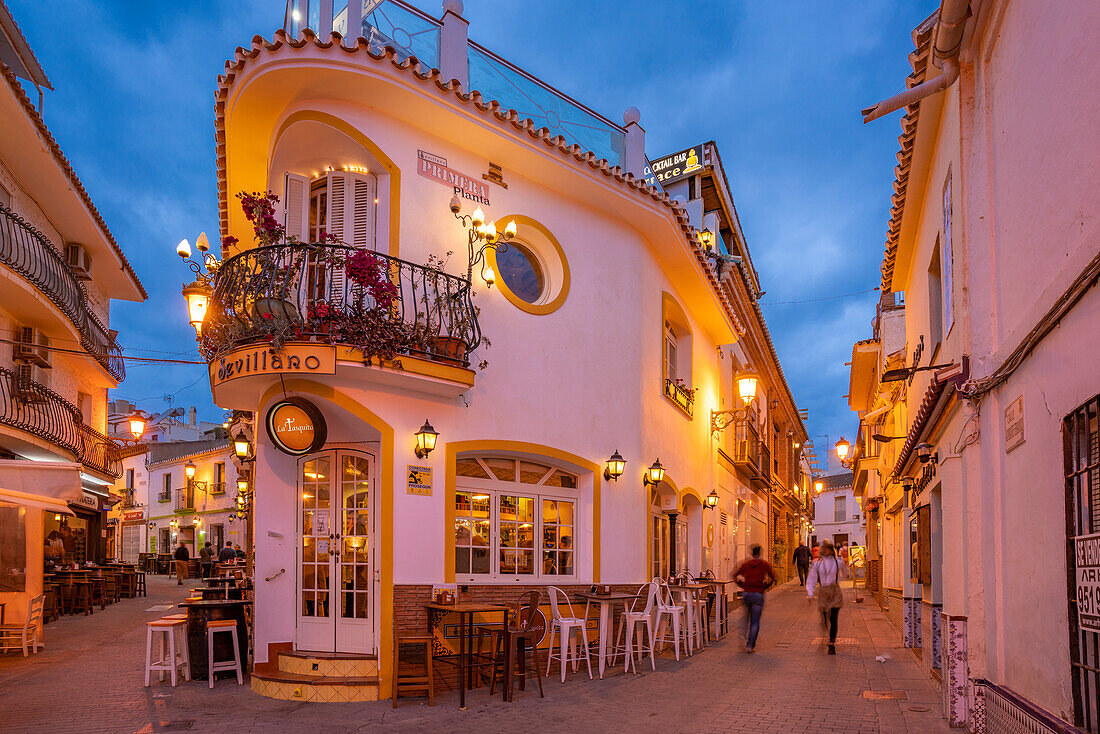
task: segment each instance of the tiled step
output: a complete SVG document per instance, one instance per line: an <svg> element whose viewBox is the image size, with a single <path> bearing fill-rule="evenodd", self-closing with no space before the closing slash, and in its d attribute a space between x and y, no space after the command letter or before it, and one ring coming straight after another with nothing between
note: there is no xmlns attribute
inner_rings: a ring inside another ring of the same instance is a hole
<svg viewBox="0 0 1100 734"><path fill-rule="evenodd" d="M371 677L378 675L378 662L376 656L337 654L326 654L302 652L280 651L277 656L277 664L280 671L288 673L326 677Z"/></svg>
<svg viewBox="0 0 1100 734"><path fill-rule="evenodd" d="M295 673L280 670L277 664L269 663L260 663L255 666L250 683L252 691L263 696L282 700L316 702L354 702L378 700L379 679L376 675L360 676L324 676Z"/></svg>

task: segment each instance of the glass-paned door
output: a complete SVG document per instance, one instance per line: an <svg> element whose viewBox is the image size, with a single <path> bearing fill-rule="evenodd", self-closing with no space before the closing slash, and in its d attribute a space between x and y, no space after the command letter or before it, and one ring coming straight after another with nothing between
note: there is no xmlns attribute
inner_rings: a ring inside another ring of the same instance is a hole
<svg viewBox="0 0 1100 734"><path fill-rule="evenodd" d="M375 597L373 553L374 549L373 514L371 510L375 471L373 456L349 451L331 451L303 459L300 465L300 498L297 648L309 651L375 653L374 610Z"/></svg>

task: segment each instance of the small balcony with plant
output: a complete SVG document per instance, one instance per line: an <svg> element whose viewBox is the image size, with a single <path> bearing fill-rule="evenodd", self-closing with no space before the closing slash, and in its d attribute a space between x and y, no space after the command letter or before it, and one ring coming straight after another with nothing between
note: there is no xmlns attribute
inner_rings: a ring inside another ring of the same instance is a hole
<svg viewBox="0 0 1100 734"><path fill-rule="evenodd" d="M339 360L360 359L365 366L402 370L402 359L425 360L466 370L471 362L471 353L483 342L469 279L443 271L445 262L432 256L423 265L373 251L351 247L326 234L321 242L303 242L288 235L276 218L277 195L243 193L237 196L255 231L256 246L220 261L209 254L204 235L196 242L202 261L187 261L198 278L183 290L198 337L200 352L213 364L238 349L259 346L278 353L287 344L313 343L341 347ZM191 257L186 240L177 251L184 259ZM236 238L227 237L222 246L236 246Z"/></svg>

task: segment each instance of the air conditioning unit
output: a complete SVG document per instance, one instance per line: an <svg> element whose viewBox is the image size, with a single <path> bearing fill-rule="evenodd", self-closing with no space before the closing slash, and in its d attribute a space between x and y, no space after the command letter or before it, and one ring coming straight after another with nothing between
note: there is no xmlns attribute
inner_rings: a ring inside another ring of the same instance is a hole
<svg viewBox="0 0 1100 734"><path fill-rule="evenodd" d="M48 373L42 368L36 365L26 362L18 364L16 377L13 388L13 399L22 404L35 403L42 403L47 401L47 397L43 388L48 388Z"/></svg>
<svg viewBox="0 0 1100 734"><path fill-rule="evenodd" d="M17 327L16 334L16 339L13 345L13 359L19 362L29 362L45 368L51 367L50 356L50 340L41 330L31 327Z"/></svg>
<svg viewBox="0 0 1100 734"><path fill-rule="evenodd" d="M66 251L66 259L67 263L74 274L78 278L87 280L91 278L90 272L91 268L91 258L87 251L82 245L76 244L68 244Z"/></svg>

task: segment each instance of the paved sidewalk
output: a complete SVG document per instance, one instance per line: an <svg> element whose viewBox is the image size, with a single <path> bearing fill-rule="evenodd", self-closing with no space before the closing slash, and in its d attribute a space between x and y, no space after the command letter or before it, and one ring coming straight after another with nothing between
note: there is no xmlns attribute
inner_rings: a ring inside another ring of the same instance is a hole
<svg viewBox="0 0 1100 734"><path fill-rule="evenodd" d="M162 577L149 577L149 598L123 601L89 617L67 617L46 626L47 651L31 657L0 655L0 732L153 732L216 731L220 733L286 731L296 732L451 731L502 732L528 731L613 732L747 732L753 734L801 732L949 732L941 717L937 691L907 650L901 649L896 632L869 597L862 605L849 601L842 613L838 656L827 656L819 643L821 628L800 587L790 583L768 594L757 654L746 655L735 634L678 663L670 657L659 657L656 670L628 676L616 671L601 681L573 673L563 686L556 677L545 682L546 698L540 700L532 687L509 705L481 689L469 694L467 711L459 712L455 692L438 691L434 708L410 698L394 711L388 701L368 704L308 704L265 699L225 679L211 692L204 681L187 683L173 689L166 683L143 688L144 622L170 612L144 610L183 599L185 589ZM905 700L863 698L863 691L901 691ZM874 660L882 652L891 656L885 664Z"/></svg>

